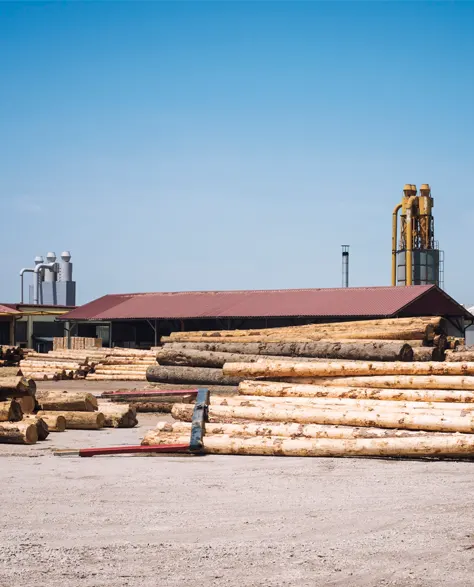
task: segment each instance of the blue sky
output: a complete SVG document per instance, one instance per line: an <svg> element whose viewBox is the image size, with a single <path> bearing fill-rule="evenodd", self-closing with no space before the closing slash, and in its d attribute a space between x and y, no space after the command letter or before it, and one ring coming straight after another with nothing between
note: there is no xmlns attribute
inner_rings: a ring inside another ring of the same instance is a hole
<svg viewBox="0 0 474 587"><path fill-rule="evenodd" d="M71 249L80 304L106 293L214 289L337 287L341 284L340 244L351 244L351 286L386 285L390 282L391 213L405 183L432 184L436 236L446 256L445 289L462 303L474 303L474 273L471 268L474 170L474 2L204 2L0 3L0 184L2 248L0 301L19 301L19 269L31 265L35 254Z"/></svg>

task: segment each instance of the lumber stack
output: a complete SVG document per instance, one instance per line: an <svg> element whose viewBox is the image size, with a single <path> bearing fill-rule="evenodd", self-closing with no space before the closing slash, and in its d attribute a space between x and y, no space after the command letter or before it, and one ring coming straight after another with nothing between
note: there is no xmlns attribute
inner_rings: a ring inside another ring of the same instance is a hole
<svg viewBox="0 0 474 587"><path fill-rule="evenodd" d="M74 350L81 350L93 348L102 348L102 338L82 337L70 337L70 348ZM69 344L68 337L53 337L53 351L69 349L68 344Z"/></svg>

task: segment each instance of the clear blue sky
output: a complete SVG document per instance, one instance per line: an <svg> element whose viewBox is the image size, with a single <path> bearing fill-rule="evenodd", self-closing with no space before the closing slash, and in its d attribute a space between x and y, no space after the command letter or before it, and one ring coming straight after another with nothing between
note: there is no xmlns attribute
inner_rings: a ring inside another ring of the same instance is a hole
<svg viewBox="0 0 474 587"><path fill-rule="evenodd" d="M341 282L340 244L351 244L351 286L384 285L390 282L391 213L405 183L431 183L435 202L436 235L446 254L445 288L462 303L474 303L474 271L471 267L474 211L474 4L469 2L196 2L0 3L0 138L1 262L0 301L19 301L19 269L31 265L35 255L68 249L72 252L80 304L106 293L214 289L338 287Z"/></svg>

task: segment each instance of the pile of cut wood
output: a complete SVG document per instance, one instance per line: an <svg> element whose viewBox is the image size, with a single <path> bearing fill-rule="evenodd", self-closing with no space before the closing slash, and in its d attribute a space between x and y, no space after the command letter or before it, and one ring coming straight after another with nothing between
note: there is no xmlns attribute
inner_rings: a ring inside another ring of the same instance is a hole
<svg viewBox="0 0 474 587"><path fill-rule="evenodd" d="M20 367L24 375L35 380L53 380L82 379L87 378L93 380L120 380L145 381L147 367L156 363L155 352L142 350L117 348L90 348L82 350L76 350L68 349L52 351L44 354L36 353L30 353L27 358L20 363Z"/></svg>
<svg viewBox="0 0 474 587"><path fill-rule="evenodd" d="M82 350L92 348L102 348L102 338L82 337L71 337L69 340L68 337L53 337L53 350L64 350L69 348L69 343L72 350Z"/></svg>
<svg viewBox="0 0 474 587"><path fill-rule="evenodd" d="M134 427L137 423L135 409L129 405L121 403L98 403L97 399L89 393L52 391L37 391L35 382L19 376L2 376L5 369L0 369L0 443L32 444L40 440L45 440L50 432L61 432L67 429L99 429L103 427Z"/></svg>
<svg viewBox="0 0 474 587"><path fill-rule="evenodd" d="M448 345L443 319L438 318L410 318L247 331L176 333L167 340L164 348L157 351L159 366L148 369L149 381L171 380L207 383L206 371L218 372L225 380L239 383L237 396L212 396L204 443L206 451L211 453L310 456L474 456L474 353L447 352L446 362L432 361L443 356ZM162 422L143 439L144 444L170 444L188 442L193 406L175 404L171 412L177 422Z"/></svg>
<svg viewBox="0 0 474 587"><path fill-rule="evenodd" d="M321 359L374 361L435 361L442 360L448 344L445 321L437 316L416 318L387 319L310 325L268 329L223 331L177 332L162 339L164 346L156 351L158 366L149 367L147 374L148 381L154 383L166 383L229 386L228 391L234 390L242 378L224 373L222 368L225 363L236 362L258 362L265 358L284 359L297 357L302 360Z"/></svg>
<svg viewBox="0 0 474 587"><path fill-rule="evenodd" d="M246 378L239 386L239 395L235 397L212 397L204 444L206 451L211 453L303 456L350 456L459 457L474 456L474 363L440 363L388 362L368 363L352 361L286 361L265 360L254 363L229 363L224 366L224 374ZM188 441L193 407L176 404L171 411L177 423L161 423L144 437L143 444L178 444Z"/></svg>

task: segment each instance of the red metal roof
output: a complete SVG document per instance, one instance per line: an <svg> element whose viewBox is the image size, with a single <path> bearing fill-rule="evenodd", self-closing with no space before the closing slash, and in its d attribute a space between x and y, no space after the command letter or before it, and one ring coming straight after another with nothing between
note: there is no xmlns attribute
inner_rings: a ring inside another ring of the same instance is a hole
<svg viewBox="0 0 474 587"><path fill-rule="evenodd" d="M13 314L18 314L19 312L10 305L4 305L0 304L0 314L6 314L4 313Z"/></svg>
<svg viewBox="0 0 474 587"><path fill-rule="evenodd" d="M438 300L449 301L445 314L471 316L465 309L434 285L426 286L345 288L327 289L228 291L119 294L106 295L80 307L62 316L61 320L83 320L160 319L225 318L319 316L323 317L366 316L394 316L408 305L431 291ZM427 314L436 314L436 300L432 299L430 305L434 308L424 308Z"/></svg>

